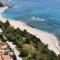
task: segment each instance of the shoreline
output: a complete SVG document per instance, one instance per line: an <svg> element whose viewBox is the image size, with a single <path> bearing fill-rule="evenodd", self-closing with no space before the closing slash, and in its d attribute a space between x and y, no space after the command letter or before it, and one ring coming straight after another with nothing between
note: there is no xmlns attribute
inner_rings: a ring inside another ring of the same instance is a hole
<svg viewBox="0 0 60 60"><path fill-rule="evenodd" d="M8 9L7 5L6 7L4 7L0 8L0 21L5 22L7 20L10 22L11 26L15 27L13 28L17 28L17 27L21 29L22 30L26 29L27 31L28 32L34 35L42 41L42 43L47 44L48 44L48 48L56 53L57 55L60 54L60 47L58 46L58 42L56 36L55 36L52 34L48 33L44 31L43 31L30 27L24 23L20 21L12 20L5 18L1 15L6 9Z"/></svg>

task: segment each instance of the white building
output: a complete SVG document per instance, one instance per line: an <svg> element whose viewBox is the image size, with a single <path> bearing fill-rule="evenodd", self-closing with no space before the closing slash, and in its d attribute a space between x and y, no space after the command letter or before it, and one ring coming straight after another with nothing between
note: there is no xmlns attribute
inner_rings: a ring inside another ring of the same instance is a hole
<svg viewBox="0 0 60 60"><path fill-rule="evenodd" d="M2 33L2 29L0 27L0 35Z"/></svg>

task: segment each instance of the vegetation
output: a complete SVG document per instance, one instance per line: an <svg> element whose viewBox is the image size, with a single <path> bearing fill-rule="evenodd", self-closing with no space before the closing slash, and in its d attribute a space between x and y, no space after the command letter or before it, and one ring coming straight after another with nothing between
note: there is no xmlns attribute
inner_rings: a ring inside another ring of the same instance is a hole
<svg viewBox="0 0 60 60"><path fill-rule="evenodd" d="M57 56L55 53L47 48L48 46L49 45L44 45L41 41L40 39L33 35L27 32L26 30L22 31L18 28L17 29L13 29L15 28L11 26L10 25L9 21L7 21L4 23L0 21L0 27L3 31L1 35L0 33L0 39L3 41L10 41L14 43L12 44L16 44L16 48L20 51L20 55L18 56L20 56L24 59L22 60L60 60L60 55Z"/></svg>
<svg viewBox="0 0 60 60"><path fill-rule="evenodd" d="M3 7L4 6L1 2L0 5L0 7Z"/></svg>

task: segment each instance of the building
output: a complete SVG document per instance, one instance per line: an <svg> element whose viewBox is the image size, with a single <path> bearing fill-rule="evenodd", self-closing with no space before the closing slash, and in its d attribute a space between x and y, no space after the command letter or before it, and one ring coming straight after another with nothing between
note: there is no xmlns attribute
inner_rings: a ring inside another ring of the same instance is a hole
<svg viewBox="0 0 60 60"><path fill-rule="evenodd" d="M0 42L0 60L13 60L14 56L13 58L14 54L13 52L10 48L9 45L5 42Z"/></svg>
<svg viewBox="0 0 60 60"><path fill-rule="evenodd" d="M0 27L0 34L2 34L2 29Z"/></svg>

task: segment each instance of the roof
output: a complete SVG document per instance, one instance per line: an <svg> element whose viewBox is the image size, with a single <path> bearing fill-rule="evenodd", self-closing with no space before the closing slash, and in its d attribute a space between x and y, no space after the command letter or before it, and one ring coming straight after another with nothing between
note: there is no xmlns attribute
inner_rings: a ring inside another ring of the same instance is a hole
<svg viewBox="0 0 60 60"><path fill-rule="evenodd" d="M11 57L8 55L3 55L4 60L11 60Z"/></svg>
<svg viewBox="0 0 60 60"><path fill-rule="evenodd" d="M13 60L13 58L11 54L8 54L10 53L5 51L8 51L4 49L9 49L10 48L7 43L3 42L0 42L0 60L11 60L12 59ZM13 52L12 51L12 53L13 53Z"/></svg>

